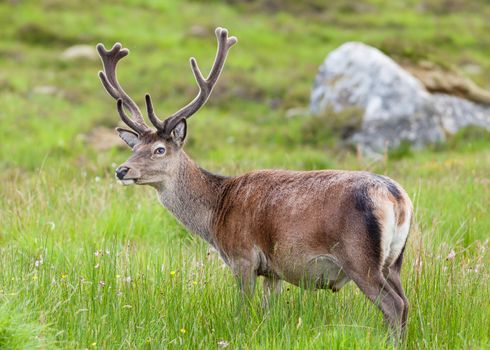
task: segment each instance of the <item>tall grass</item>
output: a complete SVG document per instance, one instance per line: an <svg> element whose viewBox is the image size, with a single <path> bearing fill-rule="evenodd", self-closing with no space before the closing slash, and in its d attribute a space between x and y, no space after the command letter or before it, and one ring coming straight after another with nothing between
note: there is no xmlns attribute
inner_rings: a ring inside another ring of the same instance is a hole
<svg viewBox="0 0 490 350"><path fill-rule="evenodd" d="M44 169L31 178L12 174L11 186L2 188L2 233L0 295L4 312L19 312L25 322L11 321L19 333L28 326L29 341L48 342L62 348L161 348L176 346L187 348L215 348L229 344L231 348L315 348L327 346L334 348L387 348L387 334L379 312L352 283L338 293L306 291L286 284L283 293L275 299L269 310L262 309L258 292L250 310L244 315L237 306L240 302L233 278L216 253L205 244L184 231L157 202L151 189L118 187L110 177L83 177L70 167L53 170ZM481 204L489 198L488 185L480 182L488 166L472 168L473 161L488 155L488 150L470 156L457 153L441 154L447 159L423 161L425 154L389 165L402 173L397 177L408 189L416 204L416 220L410 238L402 276L408 298L411 302L407 348L483 348L489 345L488 329L483 326L489 322L488 219ZM423 174L426 167L443 166L448 162L454 167L450 185L440 178L438 171L414 180L415 173ZM403 176L404 169L418 165L419 169ZM465 177L474 172L472 181Z"/></svg>

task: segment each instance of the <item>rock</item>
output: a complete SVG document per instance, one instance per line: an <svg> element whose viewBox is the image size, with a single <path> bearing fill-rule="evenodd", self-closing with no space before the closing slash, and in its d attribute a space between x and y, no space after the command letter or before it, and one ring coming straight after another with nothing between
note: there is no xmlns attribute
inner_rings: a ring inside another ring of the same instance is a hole
<svg viewBox="0 0 490 350"><path fill-rule="evenodd" d="M192 25L188 30L188 34L191 36L198 37L208 37L211 32L212 34L212 30L201 25L195 24L196 25Z"/></svg>
<svg viewBox="0 0 490 350"><path fill-rule="evenodd" d="M404 64L403 67L405 69L411 74L421 81L424 86L428 91L433 93L436 92L457 96L479 103L490 104L490 91L478 87L474 82L460 74L459 72L441 67L430 62L425 62L423 61L416 65L412 64Z"/></svg>
<svg viewBox="0 0 490 350"><path fill-rule="evenodd" d="M360 43L348 42L331 52L320 67L311 96L310 111L318 116L330 108L339 113L347 108L358 108L364 112L361 128L349 136L348 142L359 146L367 154L380 154L388 148L395 148L403 141L407 141L415 147L421 147L429 143L444 141L448 133L453 133L463 126L477 125L490 129L490 106L471 102L461 98L440 93L434 94L429 93L421 82L376 48Z"/></svg>
<svg viewBox="0 0 490 350"><path fill-rule="evenodd" d="M286 110L286 114L285 115L287 119L304 116L309 114L309 110L306 108L302 107L298 107L296 108L291 108Z"/></svg>
<svg viewBox="0 0 490 350"><path fill-rule="evenodd" d="M32 90L32 91L34 94L45 95L56 95L62 92L57 88L57 87L49 85L42 85L38 86L35 86Z"/></svg>
<svg viewBox="0 0 490 350"><path fill-rule="evenodd" d="M478 126L490 130L490 105L478 104L456 96L437 93L432 95L432 98L438 114L441 116L442 125L445 131L450 134L454 134L460 129L470 125Z"/></svg>
<svg viewBox="0 0 490 350"><path fill-rule="evenodd" d="M94 61L98 59L97 53L95 47L88 45L81 44L79 45L75 45L68 48L62 53L61 58L65 60L71 60L84 59Z"/></svg>
<svg viewBox="0 0 490 350"><path fill-rule="evenodd" d="M482 68L480 65L473 63L472 63L466 62L468 63L463 63L461 68L462 68L463 71L468 74L478 75L482 73Z"/></svg>
<svg viewBox="0 0 490 350"><path fill-rule="evenodd" d="M119 138L115 130L113 129L101 126L98 126L93 129L84 137L87 143L91 145L95 150L99 151L103 151L108 150L114 147L126 147L125 143Z"/></svg>

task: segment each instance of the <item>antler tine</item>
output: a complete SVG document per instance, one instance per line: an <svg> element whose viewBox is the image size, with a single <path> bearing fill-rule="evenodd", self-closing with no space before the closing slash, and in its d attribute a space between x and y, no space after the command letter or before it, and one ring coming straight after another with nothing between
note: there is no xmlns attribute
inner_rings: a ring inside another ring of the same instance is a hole
<svg viewBox="0 0 490 350"><path fill-rule="evenodd" d="M200 70L194 57L190 58L190 65L199 88L198 95L189 103L162 122L154 115L151 103L151 99L148 94L146 101L150 120L154 126L168 136L177 124L183 119L191 117L196 112L205 104L211 93L220 75L226 59L228 51L237 41L236 36L228 37L228 33L227 29L218 27L215 31L218 43L217 53L211 70L207 78L204 78Z"/></svg>
<svg viewBox="0 0 490 350"><path fill-rule="evenodd" d="M99 76L103 85L106 90L113 98L117 100L117 106L121 119L131 128L139 134L143 134L151 131L151 129L146 125L142 115L137 105L127 94L120 85L117 79L116 72L116 68L118 61L129 54L129 49L123 49L120 43L116 43L111 50L107 51L103 44L97 44L97 50L98 52L103 64L103 71L99 72ZM127 108L131 113L132 119L127 116L124 111L123 106Z"/></svg>

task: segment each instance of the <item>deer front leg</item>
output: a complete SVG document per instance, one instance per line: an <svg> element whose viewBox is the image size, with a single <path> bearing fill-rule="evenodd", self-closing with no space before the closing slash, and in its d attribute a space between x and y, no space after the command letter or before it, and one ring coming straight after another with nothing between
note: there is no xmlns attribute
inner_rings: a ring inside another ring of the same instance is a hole
<svg viewBox="0 0 490 350"><path fill-rule="evenodd" d="M256 269L255 265L252 261L241 259L235 262L234 262L232 267L237 280L241 295L242 301L250 303L254 292L256 280Z"/></svg>
<svg viewBox="0 0 490 350"><path fill-rule="evenodd" d="M263 291L263 295L262 304L263 308L268 308L269 306L271 296L279 294L281 291L281 280L277 278L273 277L264 277Z"/></svg>

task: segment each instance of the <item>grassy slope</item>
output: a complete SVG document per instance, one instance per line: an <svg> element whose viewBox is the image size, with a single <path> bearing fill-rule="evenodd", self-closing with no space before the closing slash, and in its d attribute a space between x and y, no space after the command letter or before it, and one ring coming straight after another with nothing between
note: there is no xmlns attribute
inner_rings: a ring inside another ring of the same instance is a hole
<svg viewBox="0 0 490 350"><path fill-rule="evenodd" d="M490 337L484 325L490 323L489 308L488 239L490 231L489 200L490 146L488 142L434 152L423 152L402 160L370 164L301 141L302 118L283 119L287 108L306 106L313 76L327 52L347 40L362 40L399 55L430 58L453 66L473 61L482 67L482 74L472 77L488 88L490 44L487 6L471 12L438 15L408 8L394 2L374 1L356 13L341 7L301 16L231 7L212 2L197 3L121 1L103 2L87 1L83 3L50 0L43 2L0 3L0 24L3 32L0 44L1 163L0 242L0 347L93 348L155 348L181 346L188 348L216 348L221 340L230 342L230 348L311 348L328 347L378 348L384 346L385 331L379 315L352 284L337 294L304 292L288 285L268 314L261 311L259 297L249 316L237 315L233 304L238 303L231 274L204 244L187 233L157 203L151 189L116 187L112 178L113 165L126 159L128 151L96 152L79 136L97 125L115 126L117 119L112 100L105 95L96 77L100 62L64 62L58 56L70 44L120 41L133 52L121 65L120 80L140 103L145 92L151 91L161 116L175 109L192 96L195 88L186 62L189 55L196 55L203 70L208 70L214 51L211 28L217 25L227 26L241 41L233 48L224 74L210 104L190 121L188 152L209 170L230 174L263 167L310 169L332 167L370 170L388 174L403 184L414 199L417 217L408 250L403 276L411 306L408 348L464 348L489 346ZM210 30L204 37L185 37L190 25L197 23ZM60 92L50 95L36 93L36 86L55 86ZM457 256L446 259L453 249Z"/></svg>

